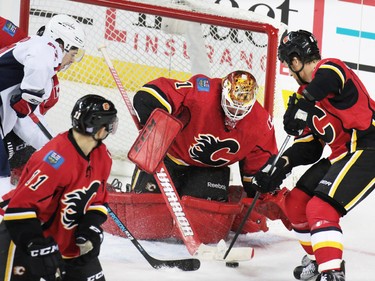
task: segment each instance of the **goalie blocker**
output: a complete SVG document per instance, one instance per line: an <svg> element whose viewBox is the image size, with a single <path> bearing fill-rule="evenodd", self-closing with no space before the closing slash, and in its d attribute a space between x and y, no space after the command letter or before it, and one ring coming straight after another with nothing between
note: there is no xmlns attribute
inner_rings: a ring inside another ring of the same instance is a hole
<svg viewBox="0 0 375 281"><path fill-rule="evenodd" d="M177 119L164 110L157 108L151 114L147 122L137 137L128 154L128 158L140 168L150 174L154 173L160 163L164 158L170 146L182 128L182 123Z"/></svg>

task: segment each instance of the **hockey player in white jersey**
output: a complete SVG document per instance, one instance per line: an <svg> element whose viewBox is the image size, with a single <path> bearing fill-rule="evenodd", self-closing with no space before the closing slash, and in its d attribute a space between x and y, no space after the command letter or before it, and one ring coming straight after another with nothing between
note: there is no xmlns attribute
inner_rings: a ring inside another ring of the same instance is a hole
<svg viewBox="0 0 375 281"><path fill-rule="evenodd" d="M37 113L44 108L48 108L48 103L52 102L57 96L51 96L59 93L53 90L56 88L56 75L58 71L67 69L73 61L79 61L83 56L85 35L81 24L71 17L66 15L56 15L48 22L42 32L42 36L33 36L27 37L16 44L1 50L0 57L0 133L2 140L11 130L19 128L24 120L19 120L31 114L38 108ZM8 157L4 144L0 144L0 197L11 189L10 180L10 171ZM30 143L37 147L43 145L43 138L30 135ZM23 134L26 139L28 134ZM29 118L27 122L32 122Z"/></svg>

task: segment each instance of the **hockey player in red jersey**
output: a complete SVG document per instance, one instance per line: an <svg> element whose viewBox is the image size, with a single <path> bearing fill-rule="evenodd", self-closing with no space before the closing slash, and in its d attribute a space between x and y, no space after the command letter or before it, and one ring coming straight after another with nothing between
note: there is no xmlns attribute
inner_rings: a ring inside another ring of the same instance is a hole
<svg viewBox="0 0 375 281"><path fill-rule="evenodd" d="M82 59L84 43L84 31L77 21L66 15L55 15L46 25L42 32L36 35L25 38L15 44L8 45L0 50L0 93L2 102L0 104L1 138L4 139L6 135L13 132L28 144L38 149L48 141L28 115L33 112L40 117L57 102L59 85L56 73L67 68L75 61ZM10 170L7 152L4 145L0 145L0 196L13 187L10 183ZM12 42L8 40L1 42L5 45ZM3 27L9 27L9 23ZM12 26L12 30L17 29Z"/></svg>
<svg viewBox="0 0 375 281"><path fill-rule="evenodd" d="M114 134L117 127L117 110L112 102L100 96L94 95L86 95L77 101L71 113L72 129L56 136L41 149L33 154L22 173L18 186L13 190L5 212L4 219L0 226L0 280L7 280L66 280L105 280L98 257L103 236L100 225L107 219L107 197L106 184L109 176L112 163L111 157L106 147L102 142L110 133Z"/></svg>
<svg viewBox="0 0 375 281"><path fill-rule="evenodd" d="M322 59L315 37L309 31L299 30L288 33L279 45L278 54L280 61L284 63L300 86L299 91L300 97L294 94L290 99L284 118L284 128L287 133L296 136L294 144L284 154L277 165L281 168L276 176L264 174L255 176L259 192L268 192L274 190L293 167L317 162L307 170L297 183L295 188L286 195L285 202L287 215L301 245L307 254L302 261L302 265L297 267L294 271L295 278L300 280L337 281L345 281L345 271L343 257L343 234L340 224L340 218L348 213L374 189L375 143L375 104L358 76L339 59L332 58ZM331 153L328 157L320 159L325 145L330 147Z"/></svg>
<svg viewBox="0 0 375 281"><path fill-rule="evenodd" d="M165 78L159 78L144 85L134 96L134 105L140 120L144 125L154 108L162 108L184 122L184 128L177 136L169 149L165 160L172 174L176 173L175 183L180 195L188 195L218 201L227 201L227 197L229 178L229 165L239 163L245 190L250 194L254 193L251 184L251 178L273 153L274 155L277 151L274 129L269 113L256 101L257 85L256 81L252 74L244 71L236 71L229 74L224 78L209 78L203 75L196 75L186 81L181 81ZM143 192L152 191L152 186L145 184L152 176L143 175L142 177L134 176L138 179L133 184L133 189L137 192ZM211 181L211 185L206 184Z"/></svg>
<svg viewBox="0 0 375 281"><path fill-rule="evenodd" d="M254 197L255 191L252 187L252 178L267 161L270 156L277 154L277 147L274 129L269 113L263 108L257 100L257 83L255 78L251 73L244 71L233 71L223 78L210 78L201 74L195 75L186 81L182 81L161 77L144 85L135 95L133 102L141 124L145 124L154 109L161 108L181 120L184 126L170 147L164 160L179 194L182 198L186 196L203 199L198 205L203 206L220 202L228 202L230 171L229 165L238 164L242 179L243 187L249 197ZM135 193L148 193L152 192L161 193L152 175L146 173L136 167L133 177L131 186ZM268 231L264 217L257 217L256 221L261 222L253 232L261 230ZM236 220L235 229L239 225ZM206 243L213 242L208 239Z"/></svg>

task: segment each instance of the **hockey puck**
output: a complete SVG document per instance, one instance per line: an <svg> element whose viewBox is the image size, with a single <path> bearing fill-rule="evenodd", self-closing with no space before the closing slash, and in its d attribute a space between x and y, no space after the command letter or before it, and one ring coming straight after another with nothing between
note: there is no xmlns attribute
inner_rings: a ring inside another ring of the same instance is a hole
<svg viewBox="0 0 375 281"><path fill-rule="evenodd" d="M240 265L239 264L238 262L226 262L226 265L227 267L236 268Z"/></svg>

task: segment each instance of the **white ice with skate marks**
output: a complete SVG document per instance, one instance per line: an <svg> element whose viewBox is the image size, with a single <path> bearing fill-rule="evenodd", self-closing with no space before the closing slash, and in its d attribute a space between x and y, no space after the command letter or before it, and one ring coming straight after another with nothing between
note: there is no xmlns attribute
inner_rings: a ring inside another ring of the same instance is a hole
<svg viewBox="0 0 375 281"><path fill-rule="evenodd" d="M177 280L196 281L226 281L230 280L241 281L288 281L295 280L293 276L293 268L299 264L304 253L295 239L293 233L286 230L280 221L268 221L269 231L244 235L240 235L234 247L254 247L255 254L252 260L239 263L239 267L235 268L226 267L224 261L211 261L202 259L200 270L189 272L185 272L178 269L153 269L129 240L106 233L100 256L107 281L148 281L153 280L160 281ZM342 220L342 226L344 234L344 257L346 261L347 281L375 281L375 216L374 212L375 200L375 194L372 194ZM152 257L163 260L191 258L185 246L173 240L161 242L140 240L139 242ZM226 243L228 247L235 233L231 233Z"/></svg>

